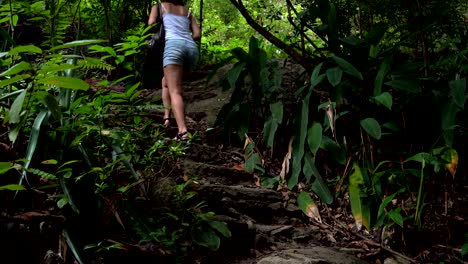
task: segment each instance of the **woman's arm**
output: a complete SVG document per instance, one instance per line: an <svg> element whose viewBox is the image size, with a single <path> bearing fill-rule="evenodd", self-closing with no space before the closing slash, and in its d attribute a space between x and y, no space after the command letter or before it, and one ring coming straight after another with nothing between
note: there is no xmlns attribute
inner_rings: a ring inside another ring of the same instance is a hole
<svg viewBox="0 0 468 264"><path fill-rule="evenodd" d="M156 5L152 7L151 10L148 21L148 25L151 25L155 23L158 17L158 14L157 5Z"/></svg>
<svg viewBox="0 0 468 264"><path fill-rule="evenodd" d="M199 26L197 22L195 17L191 14L191 16L190 14L191 22L192 38L195 40L200 40L201 36L201 31Z"/></svg>

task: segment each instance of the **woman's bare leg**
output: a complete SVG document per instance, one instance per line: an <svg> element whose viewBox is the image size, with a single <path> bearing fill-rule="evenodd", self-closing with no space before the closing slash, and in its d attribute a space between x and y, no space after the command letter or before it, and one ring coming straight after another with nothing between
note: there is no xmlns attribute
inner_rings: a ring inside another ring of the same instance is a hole
<svg viewBox="0 0 468 264"><path fill-rule="evenodd" d="M161 83L162 81L162 98L164 109L164 125L169 125L169 121L171 108L171 100L169 91L166 79L163 77Z"/></svg>
<svg viewBox="0 0 468 264"><path fill-rule="evenodd" d="M182 85L183 69L182 65L169 64L164 69L164 76L168 89L173 113L177 123L178 129L178 133L186 132L187 130L185 119L185 109L182 95L183 91Z"/></svg>

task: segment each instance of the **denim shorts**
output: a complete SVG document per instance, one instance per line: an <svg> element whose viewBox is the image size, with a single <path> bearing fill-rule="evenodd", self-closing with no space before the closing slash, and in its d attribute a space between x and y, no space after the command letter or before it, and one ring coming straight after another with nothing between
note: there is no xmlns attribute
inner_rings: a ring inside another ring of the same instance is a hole
<svg viewBox="0 0 468 264"><path fill-rule="evenodd" d="M185 40L174 39L170 39L165 41L165 47L163 57L163 65L164 67L171 64L182 65L191 69L198 63L199 57L199 53L198 48L195 43Z"/></svg>

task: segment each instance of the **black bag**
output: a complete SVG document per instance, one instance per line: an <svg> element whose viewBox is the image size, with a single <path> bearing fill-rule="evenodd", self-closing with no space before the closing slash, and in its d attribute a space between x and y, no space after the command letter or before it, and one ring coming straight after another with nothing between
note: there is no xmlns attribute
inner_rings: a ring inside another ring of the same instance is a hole
<svg viewBox="0 0 468 264"><path fill-rule="evenodd" d="M144 67L143 80L145 89L161 88L161 80L163 76L163 55L165 44L165 31L162 18L161 4L157 4L158 16L155 27L156 33L152 35L148 43L145 59Z"/></svg>

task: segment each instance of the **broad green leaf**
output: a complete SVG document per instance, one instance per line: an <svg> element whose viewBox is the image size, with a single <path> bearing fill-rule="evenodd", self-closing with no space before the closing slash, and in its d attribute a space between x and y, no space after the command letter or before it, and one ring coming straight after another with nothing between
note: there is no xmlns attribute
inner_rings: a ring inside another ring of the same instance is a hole
<svg viewBox="0 0 468 264"><path fill-rule="evenodd" d="M224 236L224 237L229 238L231 237L231 233L226 223L218 221L210 221L209 224L210 226Z"/></svg>
<svg viewBox="0 0 468 264"><path fill-rule="evenodd" d="M343 73L342 69L338 67L334 67L327 70L326 73L328 80L332 86L336 86L341 82L342 74Z"/></svg>
<svg viewBox="0 0 468 264"><path fill-rule="evenodd" d="M44 120L47 115L48 110L43 110L37 116L31 129L31 131L29 143L27 147L26 154L26 160L27 160L24 167L28 168L31 161L37 145L40 133L40 128Z"/></svg>
<svg viewBox="0 0 468 264"><path fill-rule="evenodd" d="M445 166L452 176L453 177L454 177L457 169L459 159L457 151L451 148L447 148L443 153L441 157L441 158L447 162L445 165Z"/></svg>
<svg viewBox="0 0 468 264"><path fill-rule="evenodd" d="M20 128L21 130L21 125L19 124L15 126L13 126L13 128L9 131L8 136L9 140L13 143L15 143L16 140L19 134Z"/></svg>
<svg viewBox="0 0 468 264"><path fill-rule="evenodd" d="M12 124L19 123L20 121L20 115L23 108L23 105L26 94L26 90L23 90L17 97L14 101L10 109L9 116L9 123Z"/></svg>
<svg viewBox="0 0 468 264"><path fill-rule="evenodd" d="M0 96L0 101L10 97L12 97L23 92L25 90L23 89L19 90L17 90L13 92Z"/></svg>
<svg viewBox="0 0 468 264"><path fill-rule="evenodd" d="M21 75L17 75L11 78L5 79L0 81L0 88L4 87L11 84L21 81L30 77L30 75L28 74L25 74Z"/></svg>
<svg viewBox="0 0 468 264"><path fill-rule="evenodd" d="M282 122L283 116L283 105L281 101L278 101L278 102L271 104L270 103L270 108L272 115L273 120L274 120L279 124L283 123Z"/></svg>
<svg viewBox="0 0 468 264"><path fill-rule="evenodd" d="M37 53L41 54L42 52L42 50L40 48L33 45L26 45L24 46L18 46L14 48L8 52L9 55L13 55L21 53Z"/></svg>
<svg viewBox="0 0 468 264"><path fill-rule="evenodd" d="M345 149L340 147L336 142L328 137L324 136L322 138L322 143L320 147L322 149L326 151L336 162L340 164L345 165L346 161L346 153Z"/></svg>
<svg viewBox="0 0 468 264"><path fill-rule="evenodd" d="M383 93L379 95L374 97L375 100L379 103L386 107L390 110L391 110L393 102L392 101L392 95L390 93L386 92Z"/></svg>
<svg viewBox="0 0 468 264"><path fill-rule="evenodd" d="M265 123L264 125L263 134L263 138L266 143L268 147L272 148L273 146L275 134L278 127L278 123L276 121L275 122L271 116Z"/></svg>
<svg viewBox="0 0 468 264"><path fill-rule="evenodd" d="M320 147L322 140L322 127L320 123L316 122L314 122L311 127L308 131L308 144L310 149L315 156L317 152Z"/></svg>
<svg viewBox="0 0 468 264"><path fill-rule="evenodd" d="M253 153L253 154L249 156L245 162L244 167L247 172L253 173L258 166L259 164L261 167L261 159L258 153Z"/></svg>
<svg viewBox="0 0 468 264"><path fill-rule="evenodd" d="M303 173L307 181L307 183L310 182L311 178L314 173L313 171L314 159L311 154L310 152L306 152L304 158L304 160Z"/></svg>
<svg viewBox="0 0 468 264"><path fill-rule="evenodd" d="M394 80L384 83L398 90L405 91L411 93L417 93L421 91L421 87L419 85L417 81L413 80Z"/></svg>
<svg viewBox="0 0 468 264"><path fill-rule="evenodd" d="M15 184L8 184L10 185L6 185L0 186L0 191L5 190L13 191L17 191L26 190L24 186L23 185Z"/></svg>
<svg viewBox="0 0 468 264"><path fill-rule="evenodd" d="M311 218L315 219L316 221L321 222L321 218L317 205L308 193L302 190L297 199L297 202L299 207L304 213L306 215Z"/></svg>
<svg viewBox="0 0 468 264"><path fill-rule="evenodd" d="M466 90L466 78L465 78L458 80L454 80L450 82L450 95L454 101L457 106L463 109L464 107L465 102L466 98L465 96Z"/></svg>
<svg viewBox="0 0 468 264"><path fill-rule="evenodd" d="M300 114L295 120L296 128L295 132L296 136L293 141L292 158L292 169L291 176L288 181L288 188L293 189L298 182L299 175L302 170L302 161L304 153L304 147L307 134L308 118L309 112L308 110L309 106L310 92L302 101Z"/></svg>
<svg viewBox="0 0 468 264"><path fill-rule="evenodd" d="M58 87L71 89L74 90L88 90L89 88L89 84L82 80L77 78L72 77L56 76L50 76L52 77L47 77L38 81L38 83L49 85L54 85Z"/></svg>
<svg viewBox="0 0 468 264"><path fill-rule="evenodd" d="M365 201L366 197L365 198L364 185L363 187L364 181L363 176L361 170L357 164L354 164L354 172L350 175L350 179L349 190L351 210L355 220L356 226L359 231L364 225L370 231L370 209L368 205Z"/></svg>
<svg viewBox="0 0 468 264"><path fill-rule="evenodd" d="M220 239L213 230L213 229L206 225L197 225L191 228L191 235L193 242L199 245L207 248L213 251L217 250L219 248L220 244Z"/></svg>
<svg viewBox="0 0 468 264"><path fill-rule="evenodd" d="M445 104L442 109L442 121L441 128L444 130L443 137L446 145L451 146L452 146L454 139L454 128L456 124L456 117L460 109L456 104L450 101Z"/></svg>
<svg viewBox="0 0 468 264"><path fill-rule="evenodd" d="M423 160L429 161L432 157L432 155L428 153L424 152L419 152L421 153L418 153L409 158L404 161L405 163L409 161L412 161L423 162Z"/></svg>
<svg viewBox="0 0 468 264"><path fill-rule="evenodd" d="M235 64L232 69L228 71L227 75L227 79L230 86L230 88L236 87L235 86L236 82L237 82L240 75L242 71L245 67L246 63L244 62L239 62Z"/></svg>
<svg viewBox="0 0 468 264"><path fill-rule="evenodd" d="M18 21L19 18L18 15L17 16L16 14L12 16L12 20L13 26L15 26L16 28Z"/></svg>
<svg viewBox="0 0 468 264"><path fill-rule="evenodd" d="M55 97L51 94L47 92L41 92L43 91L35 93L35 94L40 101L48 108L52 115L56 120L60 120L62 115L61 109Z"/></svg>
<svg viewBox="0 0 468 264"><path fill-rule="evenodd" d="M315 178L315 179L312 184L312 190L320 199L323 202L330 205L333 201L333 196L329 188L316 168L314 163L313 168L313 170Z"/></svg>
<svg viewBox="0 0 468 264"><path fill-rule="evenodd" d="M318 64L314 69L311 76L310 80L312 88L313 87L314 87L320 83L325 78L325 74L319 75L320 73L320 71L323 65L323 61L322 63Z"/></svg>
<svg viewBox="0 0 468 264"><path fill-rule="evenodd" d="M46 65L41 68L38 72L44 74L49 74L64 71L70 70L78 68L78 66L71 64L67 63L63 63L65 64L57 65Z"/></svg>
<svg viewBox="0 0 468 264"><path fill-rule="evenodd" d="M27 70L31 69L31 65L28 63L24 61L21 61L21 62L13 66L4 72L0 74L0 76L9 76L17 74L26 70Z"/></svg>
<svg viewBox="0 0 468 264"><path fill-rule="evenodd" d="M378 72L374 82L374 90L373 92L374 96L377 96L381 94L382 92L382 88L385 77L387 74L390 68L390 64L392 59L391 57L386 57L383 61Z"/></svg>
<svg viewBox="0 0 468 264"><path fill-rule="evenodd" d="M14 167L12 162L0 162L0 174L4 174L5 173L11 169L15 168Z"/></svg>
<svg viewBox="0 0 468 264"><path fill-rule="evenodd" d="M397 224L401 227L403 227L403 218L401 214L400 213L401 208L397 208L397 209L392 210L388 212L388 217L394 221Z"/></svg>
<svg viewBox="0 0 468 264"><path fill-rule="evenodd" d="M332 57L335 61L340 67L343 71L361 80L363 80L363 76L362 75L352 64L345 60L337 56L334 56Z"/></svg>
<svg viewBox="0 0 468 264"><path fill-rule="evenodd" d="M368 134L372 137L378 140L381 138L381 128L378 122L373 118L366 118L366 119L360 121L361 126L366 132Z"/></svg>
<svg viewBox="0 0 468 264"><path fill-rule="evenodd" d="M316 79L315 78L311 84L313 88L314 87L317 86L319 84L327 77L326 74L323 74L319 75Z"/></svg>
<svg viewBox="0 0 468 264"><path fill-rule="evenodd" d="M468 242L467 242L464 244L463 245L460 252L462 256L464 256L468 254Z"/></svg>
<svg viewBox="0 0 468 264"><path fill-rule="evenodd" d="M59 49L64 49L72 47L83 46L85 46L99 43L108 42L105 40L76 40L78 41L73 41L60 45L54 47L49 50L52 51Z"/></svg>

